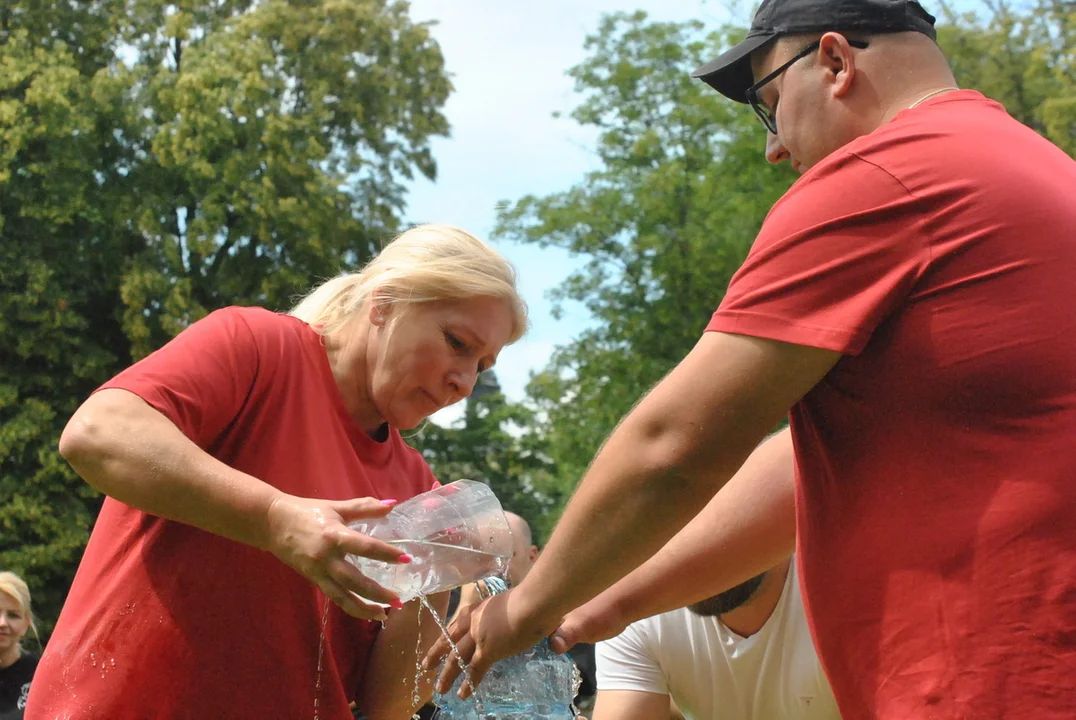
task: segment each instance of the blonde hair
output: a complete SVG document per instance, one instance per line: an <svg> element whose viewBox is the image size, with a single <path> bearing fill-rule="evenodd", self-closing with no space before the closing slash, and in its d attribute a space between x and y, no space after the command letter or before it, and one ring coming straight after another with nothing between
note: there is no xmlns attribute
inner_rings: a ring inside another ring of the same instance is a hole
<svg viewBox="0 0 1076 720"><path fill-rule="evenodd" d="M323 335L330 335L339 330L365 307L367 300L380 303L421 303L470 299L474 297L492 297L505 301L513 312L513 330L508 343L517 341L527 329L527 307L517 291L516 271L504 257L468 232L454 226L439 224L424 224L411 228L386 245L381 252L357 272L344 273L321 284L300 301L289 314L306 322Z"/></svg>
<svg viewBox="0 0 1076 720"><path fill-rule="evenodd" d="M29 620L29 626L37 637L37 630L33 620L33 616L31 604L31 596L27 584L15 573L3 570L0 574L0 592L8 595L18 603ZM18 644L21 653L21 640Z"/></svg>

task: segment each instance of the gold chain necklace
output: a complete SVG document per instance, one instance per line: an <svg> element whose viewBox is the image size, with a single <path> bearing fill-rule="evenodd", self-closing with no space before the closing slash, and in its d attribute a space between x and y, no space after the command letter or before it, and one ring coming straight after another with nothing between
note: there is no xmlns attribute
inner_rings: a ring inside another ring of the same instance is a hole
<svg viewBox="0 0 1076 720"><path fill-rule="evenodd" d="M935 96L945 92L959 90L959 88L954 86L948 86L934 90L921 97L909 106L908 109L913 109L923 102Z"/></svg>

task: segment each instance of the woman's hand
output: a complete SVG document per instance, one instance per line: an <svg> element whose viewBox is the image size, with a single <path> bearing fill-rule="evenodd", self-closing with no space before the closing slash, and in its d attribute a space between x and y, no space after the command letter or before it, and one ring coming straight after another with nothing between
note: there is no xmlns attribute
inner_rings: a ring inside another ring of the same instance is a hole
<svg viewBox="0 0 1076 720"><path fill-rule="evenodd" d="M353 565L346 560L348 553L392 564L410 562L411 558L392 545L351 530L347 525L357 520L384 517L392 508L396 501L361 498L344 501L310 499L282 494L272 502L267 512L268 550L283 562L305 576L348 614L361 619L386 620L385 606L403 607L397 594L380 586L365 576Z"/></svg>

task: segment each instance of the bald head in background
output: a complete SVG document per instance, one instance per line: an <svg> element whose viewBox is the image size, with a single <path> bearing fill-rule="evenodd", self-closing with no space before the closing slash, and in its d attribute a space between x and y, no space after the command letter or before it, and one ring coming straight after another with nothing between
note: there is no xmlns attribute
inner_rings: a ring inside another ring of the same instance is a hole
<svg viewBox="0 0 1076 720"><path fill-rule="evenodd" d="M518 514L506 511L505 513L513 538L513 552L508 569L508 575L511 586L517 586L529 572L539 554L538 548L533 543L533 534L528 522Z"/></svg>
<svg viewBox="0 0 1076 720"><path fill-rule="evenodd" d="M518 514L504 511L512 536L512 556L509 561L507 575L509 584L513 587L519 584L531 570L539 554L538 548L533 544L533 534L528 522ZM468 583L459 589L459 600L450 604L449 617L454 616L458 609L475 604L481 599L475 583Z"/></svg>

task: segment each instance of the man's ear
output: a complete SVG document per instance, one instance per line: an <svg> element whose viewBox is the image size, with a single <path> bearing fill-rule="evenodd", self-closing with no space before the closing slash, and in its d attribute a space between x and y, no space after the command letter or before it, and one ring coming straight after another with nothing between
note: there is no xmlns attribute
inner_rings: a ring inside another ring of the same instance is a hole
<svg viewBox="0 0 1076 720"><path fill-rule="evenodd" d="M856 72L854 50L842 34L834 32L828 32L822 36L819 42L819 62L828 72L831 93L836 97L840 97L847 93L851 86Z"/></svg>

